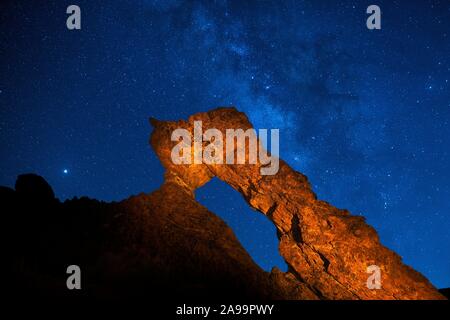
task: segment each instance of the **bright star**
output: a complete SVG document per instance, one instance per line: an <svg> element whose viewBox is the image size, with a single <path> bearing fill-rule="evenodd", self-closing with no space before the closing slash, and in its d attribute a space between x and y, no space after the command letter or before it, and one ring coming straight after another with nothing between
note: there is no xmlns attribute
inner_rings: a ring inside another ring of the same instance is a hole
<svg viewBox="0 0 450 320"><path fill-rule="evenodd" d="M64 169L63 172L64 174L68 174L68 169Z"/></svg>

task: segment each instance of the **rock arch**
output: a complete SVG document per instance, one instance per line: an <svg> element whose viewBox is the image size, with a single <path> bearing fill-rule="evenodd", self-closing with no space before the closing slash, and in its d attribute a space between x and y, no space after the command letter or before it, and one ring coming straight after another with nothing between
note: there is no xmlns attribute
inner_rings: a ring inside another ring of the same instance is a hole
<svg viewBox="0 0 450 320"><path fill-rule="evenodd" d="M151 135L150 142L166 170L165 183L175 184L193 197L194 190L203 185L213 177L217 177L241 193L250 206L270 218L277 229L280 253L288 265L287 277L293 277L304 287L309 288L317 297L325 299L439 299L443 298L424 276L402 263L401 258L395 253L382 245L375 230L365 222L363 217L350 215L349 211L338 209L327 203L318 199L312 191L306 176L294 170L281 160L278 173L271 176L261 176L260 166L247 164L242 165L234 164L209 165L205 164L176 165L172 163L170 155L175 142L171 141L171 132L178 128L184 128L193 133L193 121L202 120L204 129L215 128L223 132L227 129L246 129L253 128L245 114L233 108L219 108L208 112L193 115L186 121L162 121L150 119L154 129ZM382 289L372 290L367 287L367 268L370 264L380 266Z"/></svg>

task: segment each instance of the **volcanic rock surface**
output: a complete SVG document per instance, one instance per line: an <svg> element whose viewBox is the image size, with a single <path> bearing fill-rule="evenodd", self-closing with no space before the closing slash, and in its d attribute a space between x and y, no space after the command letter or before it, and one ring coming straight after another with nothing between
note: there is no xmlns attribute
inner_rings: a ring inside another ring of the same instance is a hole
<svg viewBox="0 0 450 320"><path fill-rule="evenodd" d="M350 215L347 211L338 209L323 201L317 200L305 176L295 171L281 160L278 174L270 176L260 176L260 164L226 165L174 165L170 158L171 151L176 142L171 141L172 130L182 127L192 132L193 120L203 120L203 129L216 128L225 133L225 129L239 128L243 129L252 128L247 117L233 108L220 108L209 112L193 115L187 121L167 122L152 120L154 128L150 142L166 170L164 182L160 189L149 194L140 194L119 202L107 203L83 197L61 202L55 198L52 189L43 178L32 174L19 176L15 190L0 186L0 200L4 209L4 233L9 241L5 252L10 296L27 297L72 297L110 299L188 299L226 300L243 298L255 300L284 299L445 299L421 274L402 263L398 255L381 245L375 230L364 222L364 218ZM269 273L262 270L247 253L226 223L195 200L195 190L216 176L241 193L251 207L265 215L275 224L280 242L279 249L289 268L286 274L275 268ZM66 285L66 268L71 264L79 265L82 272L82 290L67 290ZM378 265L381 270L381 289L369 290L366 285L368 276L366 272L369 265Z"/></svg>

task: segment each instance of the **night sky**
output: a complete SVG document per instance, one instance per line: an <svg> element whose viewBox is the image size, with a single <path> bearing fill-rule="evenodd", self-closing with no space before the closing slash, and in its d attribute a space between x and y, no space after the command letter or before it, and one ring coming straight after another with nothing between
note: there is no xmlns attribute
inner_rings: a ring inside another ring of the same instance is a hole
<svg viewBox="0 0 450 320"><path fill-rule="evenodd" d="M450 2L446 1L224 1L181 1L177 0L95 1L65 1L0 1L0 185L13 186L19 173L33 172L45 176L61 200L83 195L107 201L120 200L132 195L157 189L163 181L163 168L148 144L150 131L149 116L165 120L185 119L191 114L222 106L234 105L246 113L256 128L280 128L280 157L308 176L318 197L358 215L364 215L379 233L383 244L399 253L406 263L423 273L438 287L450 287L450 125ZM265 217L250 209L238 193L222 182L214 180L197 191L198 200L227 221L258 264L268 271L275 265L286 267L277 252L275 229ZM366 8L372 4L380 5L382 12L382 30L368 30ZM74 3L81 7L81 30L66 29L66 7Z"/></svg>

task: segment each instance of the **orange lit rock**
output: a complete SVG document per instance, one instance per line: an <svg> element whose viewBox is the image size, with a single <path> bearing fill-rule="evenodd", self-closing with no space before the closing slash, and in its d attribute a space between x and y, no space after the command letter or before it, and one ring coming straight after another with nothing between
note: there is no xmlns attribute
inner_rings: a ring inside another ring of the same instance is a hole
<svg viewBox="0 0 450 320"><path fill-rule="evenodd" d="M363 217L350 215L349 211L338 209L323 201L317 199L311 188L306 176L294 170L281 160L278 174L271 176L261 176L259 164L230 165L226 164L208 165L204 164L176 165L171 161L171 151L176 142L171 141L171 131L181 127L191 131L194 120L202 120L204 129L217 128L225 134L226 129L247 129L252 127L245 114L238 111L234 108L219 108L209 112L195 114L186 121L167 122L151 120L154 129L150 141L166 170L166 185L170 184L172 189L184 189L194 202L194 190L203 185L213 177L217 177L230 185L242 195L251 207L268 216L277 228L280 252L290 269L285 274L274 270L270 276L287 298L320 299L445 299L425 277L411 268L403 264L399 256L382 245L375 230L365 222ZM366 268L371 265L377 265L381 271L381 289L370 289L366 286L369 275ZM184 209L172 203L174 211Z"/></svg>

